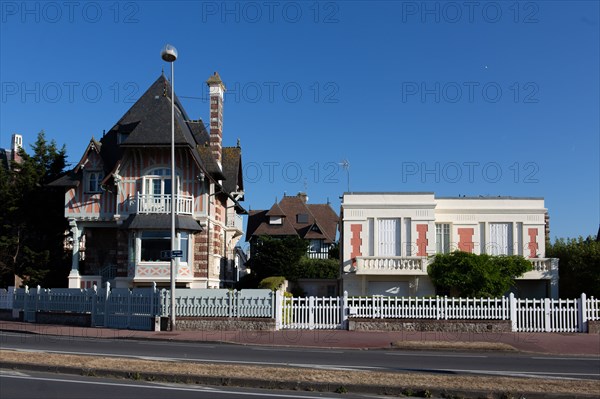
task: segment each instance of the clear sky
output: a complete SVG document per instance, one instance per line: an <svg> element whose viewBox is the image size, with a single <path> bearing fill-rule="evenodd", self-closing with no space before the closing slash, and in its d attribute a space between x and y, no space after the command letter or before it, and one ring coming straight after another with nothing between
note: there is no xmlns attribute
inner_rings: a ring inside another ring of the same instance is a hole
<svg viewBox="0 0 600 399"><path fill-rule="evenodd" d="M330 201L337 212L342 192L350 191L431 191L441 196L476 195L543 196L551 217L551 238L596 234L599 225L600 113L600 14L598 1L481 1L473 2L417 1L260 1L252 2L68 1L42 2L1 1L0 13L1 147L9 147L11 133L22 133L27 149L41 129L59 144L66 144L70 163L77 163L91 137L101 138L103 130L109 130L164 69L169 76L169 66L159 58L162 45L172 43L180 53L175 65L175 89L190 117L208 120L207 78L217 70L227 86L224 116L224 145L234 146L239 137L243 151L247 209L266 209L280 196L307 190L310 203ZM349 170L339 165L348 160Z"/></svg>

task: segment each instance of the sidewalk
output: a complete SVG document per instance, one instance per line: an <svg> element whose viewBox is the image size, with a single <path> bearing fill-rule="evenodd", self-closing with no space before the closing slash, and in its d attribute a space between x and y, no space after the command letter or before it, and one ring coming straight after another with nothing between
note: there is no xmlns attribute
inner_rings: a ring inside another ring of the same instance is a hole
<svg viewBox="0 0 600 399"><path fill-rule="evenodd" d="M248 345L333 348L376 349L392 348L392 343L418 343L420 350L435 349L436 343L449 343L456 344L456 349L469 349L469 344L475 343L506 344L520 351L560 355L577 355L600 356L600 335L580 333L491 333L487 334L475 333L411 332L368 332L333 330L234 331L140 331L38 324L9 321L0 321L0 331L24 332L44 336L61 336L112 339L144 339L174 341L234 343Z"/></svg>

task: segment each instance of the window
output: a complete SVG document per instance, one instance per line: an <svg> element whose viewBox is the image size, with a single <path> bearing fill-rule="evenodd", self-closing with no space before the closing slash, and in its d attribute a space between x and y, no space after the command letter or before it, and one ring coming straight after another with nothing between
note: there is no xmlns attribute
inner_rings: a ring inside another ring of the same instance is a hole
<svg viewBox="0 0 600 399"><path fill-rule="evenodd" d="M378 226L379 250L379 256L400 256L400 219L378 219Z"/></svg>
<svg viewBox="0 0 600 399"><path fill-rule="evenodd" d="M171 250L171 239L169 231L144 231L141 235L141 255L140 262L153 262L164 261L161 257L161 251L166 251Z"/></svg>
<svg viewBox="0 0 600 399"><path fill-rule="evenodd" d="M171 240L170 231L143 231L141 234L141 262L166 262L169 260L161 258L161 251L171 251ZM180 263L187 263L189 254L189 233L185 232L178 233L180 248L182 251L182 257L179 259Z"/></svg>
<svg viewBox="0 0 600 399"><path fill-rule="evenodd" d="M188 261L189 245L189 233L185 232L181 232L179 236L180 243L179 247L182 251L182 258L180 259L180 263L185 263Z"/></svg>
<svg viewBox="0 0 600 399"><path fill-rule="evenodd" d="M150 195L158 196L163 195L168 195L172 194L172 182L170 170L166 168L159 168L152 170L144 176L144 193Z"/></svg>
<svg viewBox="0 0 600 399"><path fill-rule="evenodd" d="M492 255L513 255L512 223L490 223L490 227L489 252Z"/></svg>
<svg viewBox="0 0 600 399"><path fill-rule="evenodd" d="M278 216L271 216L269 220L269 224L276 225L280 225L284 222L283 221L282 217Z"/></svg>
<svg viewBox="0 0 600 399"><path fill-rule="evenodd" d="M445 254L450 253L450 224L436 224L436 253Z"/></svg>
<svg viewBox="0 0 600 399"><path fill-rule="evenodd" d="M101 183L103 179L104 176L102 172L96 171L91 171L87 173L87 181L86 192L91 193L97 193L102 191L101 187Z"/></svg>

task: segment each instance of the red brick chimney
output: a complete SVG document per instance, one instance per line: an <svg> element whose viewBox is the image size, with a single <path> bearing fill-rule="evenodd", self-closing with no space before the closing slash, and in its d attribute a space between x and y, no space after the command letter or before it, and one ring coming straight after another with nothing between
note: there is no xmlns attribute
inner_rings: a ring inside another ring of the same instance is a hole
<svg viewBox="0 0 600 399"><path fill-rule="evenodd" d="M218 73L215 72L206 82L209 87L210 99L210 127L209 131L210 135L210 146L212 154L221 167L222 155L222 140L223 118L223 107L225 87Z"/></svg>

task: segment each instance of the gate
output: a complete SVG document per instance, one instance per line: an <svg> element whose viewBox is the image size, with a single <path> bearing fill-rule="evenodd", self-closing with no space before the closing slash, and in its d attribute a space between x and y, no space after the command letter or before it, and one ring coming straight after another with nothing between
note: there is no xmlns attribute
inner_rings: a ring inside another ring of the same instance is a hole
<svg viewBox="0 0 600 399"><path fill-rule="evenodd" d="M282 304L279 308L281 313L281 321L279 327L282 329L342 329L346 328L345 322L346 318L345 314L347 297L311 297L303 298L285 297L281 299Z"/></svg>

